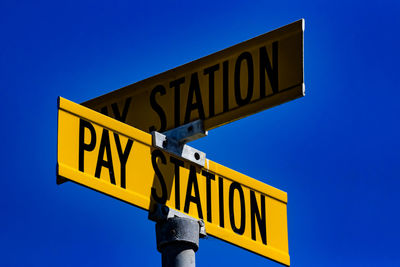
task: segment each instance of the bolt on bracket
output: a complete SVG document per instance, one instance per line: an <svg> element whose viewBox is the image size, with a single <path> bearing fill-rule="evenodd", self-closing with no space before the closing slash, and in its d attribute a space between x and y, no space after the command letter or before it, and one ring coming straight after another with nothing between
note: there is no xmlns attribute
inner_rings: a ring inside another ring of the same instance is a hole
<svg viewBox="0 0 400 267"><path fill-rule="evenodd" d="M204 131L203 122L204 121L198 120L165 132L161 133L155 131L151 133L153 146L167 151L192 162L203 167L204 167L205 163L206 154L205 153L187 145L184 143L198 139L207 135L207 131Z"/></svg>

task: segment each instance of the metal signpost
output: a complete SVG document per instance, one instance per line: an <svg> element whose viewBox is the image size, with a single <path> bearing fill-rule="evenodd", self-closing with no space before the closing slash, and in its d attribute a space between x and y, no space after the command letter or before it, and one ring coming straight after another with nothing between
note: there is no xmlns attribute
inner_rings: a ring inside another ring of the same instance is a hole
<svg viewBox="0 0 400 267"><path fill-rule="evenodd" d="M289 265L287 226L287 194L281 191L207 159L203 167L191 161L186 160L164 150L152 146L152 135L144 132L60 97L58 120L58 178L60 184L65 178L149 211L154 211L159 203L197 219L202 219L208 234L249 250L261 255Z"/></svg>
<svg viewBox="0 0 400 267"><path fill-rule="evenodd" d="M303 72L303 41L304 21L300 20L284 27L206 57L92 100L80 105L60 97L58 107L58 129L57 184L72 181L149 211L149 219L156 222L157 248L161 252L163 266L195 266L194 256L199 244L199 238L208 234L288 266L290 262L288 249L287 214L287 197L286 193L207 159L205 153L189 146L187 142L207 135L207 130L304 95Z"/></svg>

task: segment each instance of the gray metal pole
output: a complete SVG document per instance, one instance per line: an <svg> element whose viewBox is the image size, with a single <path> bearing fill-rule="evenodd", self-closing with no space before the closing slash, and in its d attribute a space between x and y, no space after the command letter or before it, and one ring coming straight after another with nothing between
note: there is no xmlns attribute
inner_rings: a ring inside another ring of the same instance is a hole
<svg viewBox="0 0 400 267"><path fill-rule="evenodd" d="M170 208L159 203L154 203L149 212L149 219L156 222L156 229L157 249L162 253L162 267L195 267L195 253L199 247L199 237L206 237L206 233L204 221L198 220L179 211ZM205 166L205 153L195 149L186 145L187 142L194 140L207 135L207 131L204 130L204 122L200 120L182 126L163 133L152 132L153 146L158 147L201 166Z"/></svg>
<svg viewBox="0 0 400 267"><path fill-rule="evenodd" d="M149 212L149 219L156 222L156 231L157 249L162 255L162 267L195 267L195 253L199 247L199 238L207 236L204 221L196 219L181 212L160 204L156 204L153 210Z"/></svg>
<svg viewBox="0 0 400 267"><path fill-rule="evenodd" d="M162 253L162 267L195 267L195 253L199 247L199 240L200 226L198 221L186 218L174 217L161 222L156 222L156 229L157 249Z"/></svg>

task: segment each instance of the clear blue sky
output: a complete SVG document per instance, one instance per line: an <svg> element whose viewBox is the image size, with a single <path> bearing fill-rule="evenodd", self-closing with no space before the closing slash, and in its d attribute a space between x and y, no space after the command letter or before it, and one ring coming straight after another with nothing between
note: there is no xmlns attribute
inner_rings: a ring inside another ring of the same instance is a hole
<svg viewBox="0 0 400 267"><path fill-rule="evenodd" d="M210 131L207 137L191 145L207 153L208 158L287 192L288 201L289 250L293 266L400 266L399 244L400 132L399 122L400 2L394 1L195 1L14 1L2 0L0 4L0 100L1 122L0 236L0 266L161 266L161 256L156 250L154 223L147 220L147 212L73 183L56 186L57 95L79 103L191 61L305 17L305 97ZM202 239L197 256L197 266L281 266L276 263L214 238Z"/></svg>

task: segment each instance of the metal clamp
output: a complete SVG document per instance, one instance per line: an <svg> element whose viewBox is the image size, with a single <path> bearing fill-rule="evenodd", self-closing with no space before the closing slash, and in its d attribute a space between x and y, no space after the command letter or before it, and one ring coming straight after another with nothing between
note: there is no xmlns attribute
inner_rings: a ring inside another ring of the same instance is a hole
<svg viewBox="0 0 400 267"><path fill-rule="evenodd" d="M197 120L192 122L164 132L163 133L167 138L171 138L175 140L178 140L180 144L184 144L195 140L208 135L208 131L204 131L204 124L202 120Z"/></svg>
<svg viewBox="0 0 400 267"><path fill-rule="evenodd" d="M149 212L148 218L153 221L156 222L160 222L165 221L169 219L178 217L180 218L184 218L196 221L198 222L200 229L199 233L200 237L200 238L205 237L207 236L205 226L205 224L203 220L198 220L188 215L181 212L168 207L167 206L156 203L156 204L153 211Z"/></svg>
<svg viewBox="0 0 400 267"><path fill-rule="evenodd" d="M201 166L205 165L206 154L196 149L185 144L186 143L197 139L206 136L209 132L204 131L203 122L199 120L193 122L162 133L156 132L152 132L152 139L153 146L167 151Z"/></svg>

